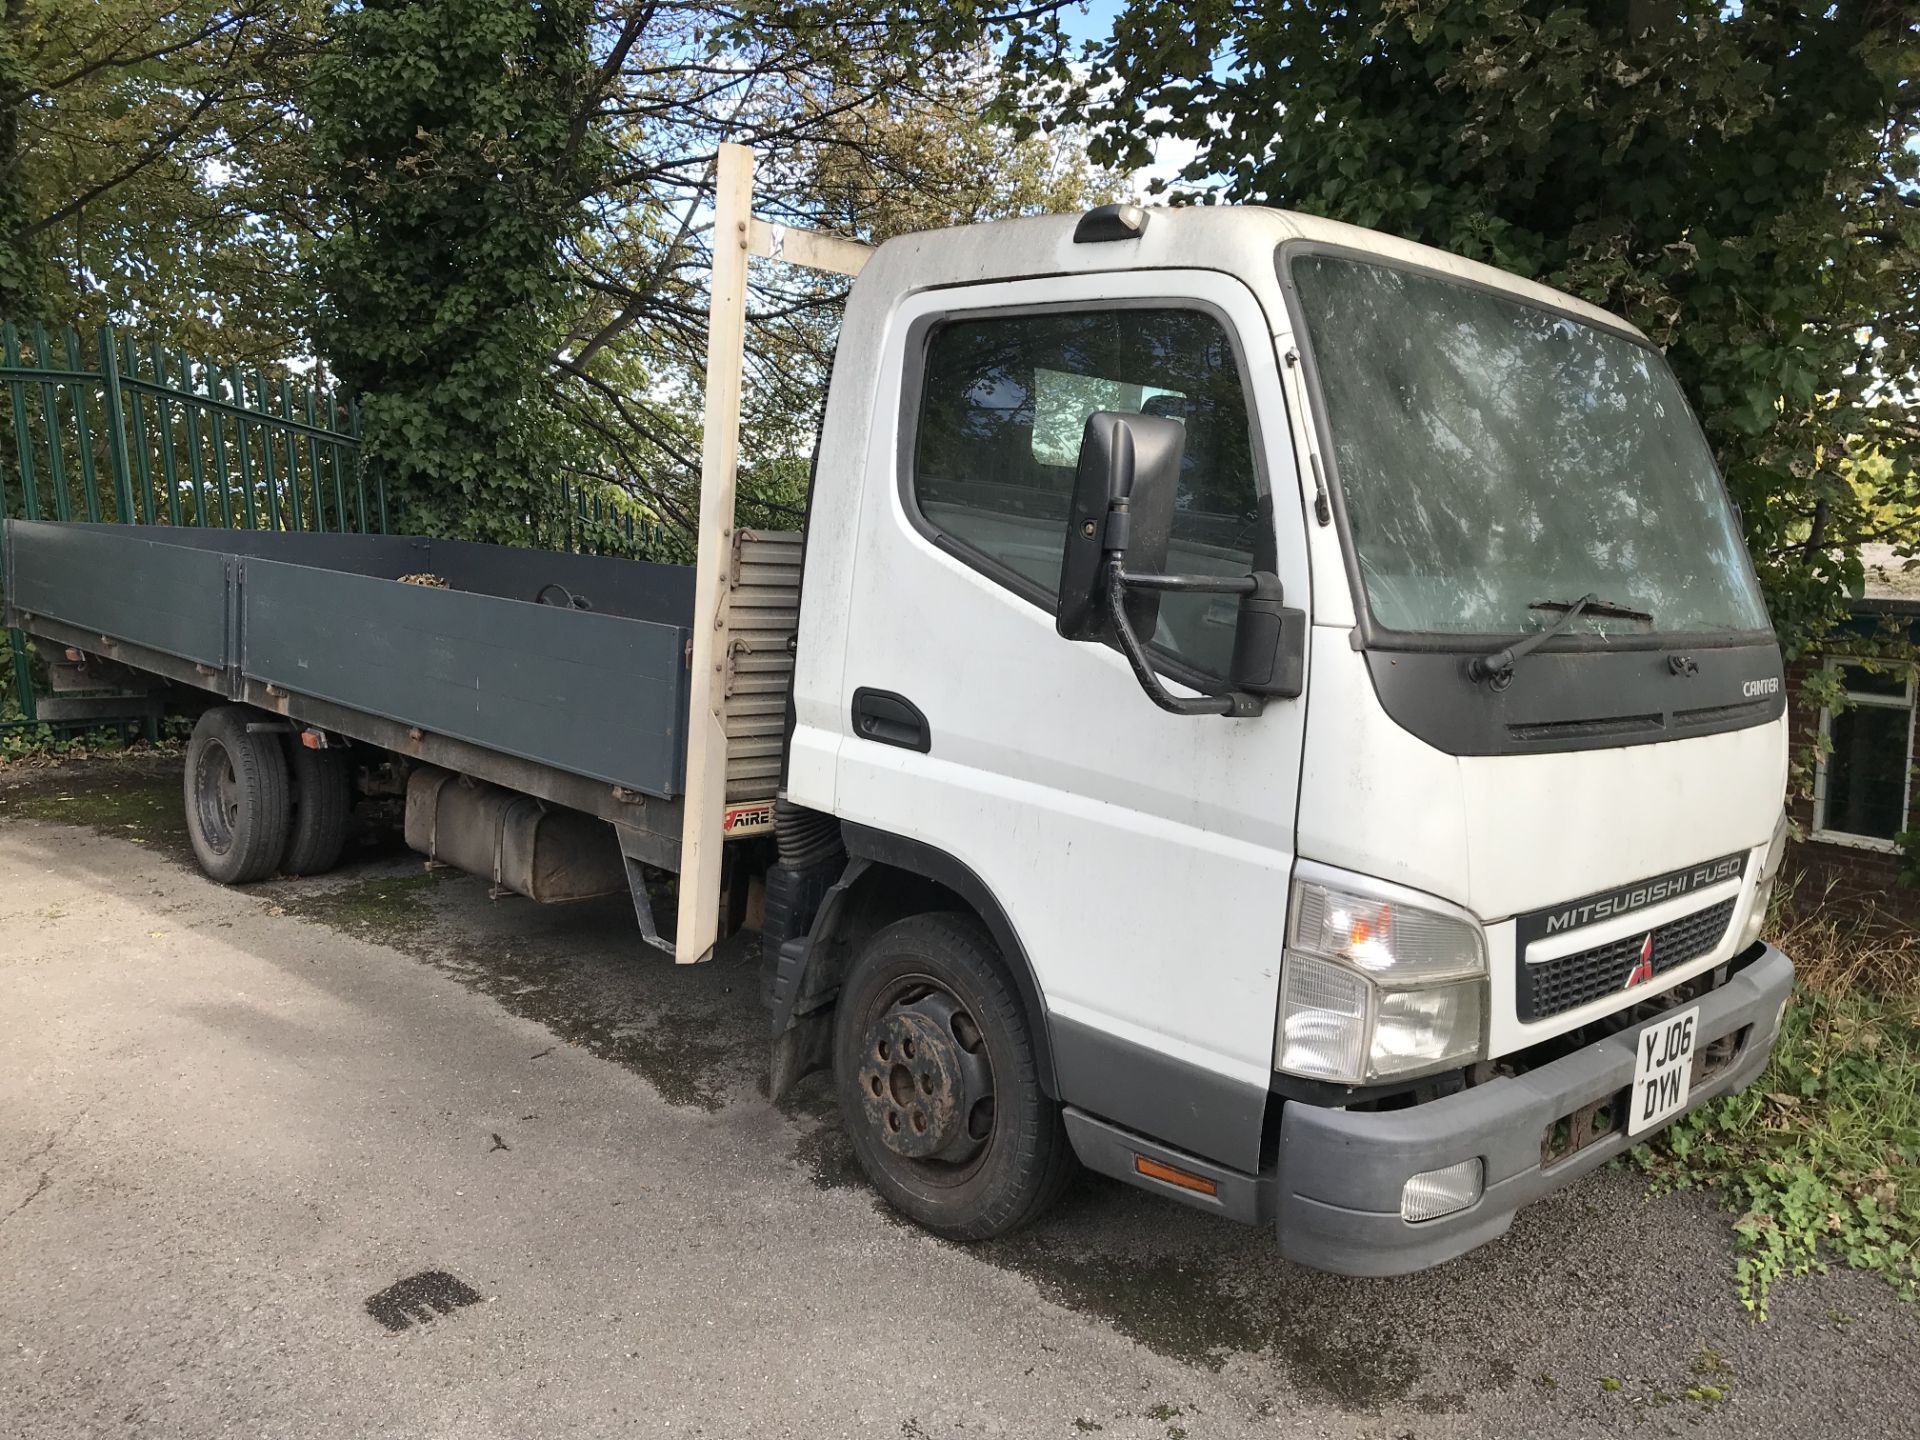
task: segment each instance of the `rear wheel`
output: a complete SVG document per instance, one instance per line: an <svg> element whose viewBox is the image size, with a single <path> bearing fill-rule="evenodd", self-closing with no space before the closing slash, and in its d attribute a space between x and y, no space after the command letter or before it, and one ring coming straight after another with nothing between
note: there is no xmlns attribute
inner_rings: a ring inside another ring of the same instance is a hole
<svg viewBox="0 0 1920 1440"><path fill-rule="evenodd" d="M836 1005L835 1074L840 1104L857 1156L872 1183L892 1206L935 1233L968 1242L1005 1234L1033 1221L1056 1199L1072 1172L1073 1158L1058 1107L1042 1092L1028 1019L990 939L974 919L956 913L913 916L875 933L857 957Z"/></svg>
<svg viewBox="0 0 1920 1440"><path fill-rule="evenodd" d="M201 868L211 878L226 885L257 881L274 873L285 850L290 825L287 763L277 734L248 730L255 713L244 706L224 706L206 711L195 726L188 752L184 781L184 799L190 839Z"/></svg>
<svg viewBox="0 0 1920 1440"><path fill-rule="evenodd" d="M286 850L279 867L290 876L317 875L334 868L347 841L353 798L352 765L348 750L341 748L309 749L293 736L286 748L290 785L291 816Z"/></svg>

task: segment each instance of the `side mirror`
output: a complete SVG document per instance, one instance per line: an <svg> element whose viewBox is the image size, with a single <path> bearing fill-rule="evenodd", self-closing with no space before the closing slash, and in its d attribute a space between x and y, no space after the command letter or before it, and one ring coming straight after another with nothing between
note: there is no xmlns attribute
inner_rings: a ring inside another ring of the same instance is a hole
<svg viewBox="0 0 1920 1440"><path fill-rule="evenodd" d="M1284 606L1279 577L1267 571L1239 577L1165 574L1185 439L1184 426L1168 417L1097 411L1087 419L1078 459L1056 602L1056 631L1068 640L1113 642L1125 655L1142 687L1157 706L1177 714L1259 715L1266 696L1297 697L1301 692L1305 658L1306 612ZM1151 664L1141 637L1154 635L1161 593L1239 595L1230 692L1188 698L1169 693Z"/></svg>
<svg viewBox="0 0 1920 1440"><path fill-rule="evenodd" d="M1056 630L1065 638L1084 641L1113 639L1106 600L1108 553L1119 552L1133 571L1156 574L1165 568L1184 450L1185 426L1166 417L1117 412L1094 412L1087 419L1079 452L1056 607ZM1151 636L1158 625L1158 592L1146 590L1127 593L1126 614L1136 634Z"/></svg>

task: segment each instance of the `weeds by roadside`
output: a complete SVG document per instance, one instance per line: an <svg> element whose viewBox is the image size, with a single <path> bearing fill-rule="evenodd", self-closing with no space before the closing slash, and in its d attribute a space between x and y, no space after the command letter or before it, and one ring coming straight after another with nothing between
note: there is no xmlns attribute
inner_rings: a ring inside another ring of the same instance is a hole
<svg viewBox="0 0 1920 1440"><path fill-rule="evenodd" d="M114 755L179 753L189 729L174 717L167 717L156 743L137 737L130 738L113 727L60 735L49 725L25 726L0 730L0 774L11 770L41 768L69 761L80 761Z"/></svg>
<svg viewBox="0 0 1920 1440"><path fill-rule="evenodd" d="M125 753L168 753L177 750L191 732L191 721L172 713L159 722L157 743L140 739L137 722L103 724L84 730L27 721L16 693L12 632L0 628L0 773L15 768L36 768L66 760L79 760ZM36 680L35 690L45 688Z"/></svg>
<svg viewBox="0 0 1920 1440"><path fill-rule="evenodd" d="M1736 1277L1742 1302L1764 1317L1770 1287L1782 1277L1824 1267L1828 1258L1882 1274L1908 1298L1920 1297L1920 937L1909 931L1869 928L1841 906L1815 901L1783 912L1774 941L1795 960L1800 975L1770 1066L1753 1087L1697 1111L1633 1156L1659 1189L1715 1185L1740 1212Z"/></svg>

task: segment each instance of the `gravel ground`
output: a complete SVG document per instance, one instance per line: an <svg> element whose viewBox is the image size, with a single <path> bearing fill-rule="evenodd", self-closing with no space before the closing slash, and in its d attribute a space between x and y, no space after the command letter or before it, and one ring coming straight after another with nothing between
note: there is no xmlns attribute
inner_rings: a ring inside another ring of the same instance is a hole
<svg viewBox="0 0 1920 1440"><path fill-rule="evenodd" d="M0 792L0 1436L159 1435L757 1436L1468 1437L1613 1434L1838 1437L1911 1435L1920 1401L1920 1316L1874 1277L1836 1272L1782 1284L1763 1324L1736 1303L1728 1216L1697 1195L1649 1199L1631 1174L1607 1170L1529 1210L1505 1240L1433 1273L1391 1281L1342 1280L1286 1265L1266 1237L1085 1177L1052 1219L1017 1239L968 1250L894 1221L861 1185L818 1080L781 1110L761 1097L757 974L745 946L681 970L642 950L623 901L545 911L376 846L325 879L221 891L190 869L166 767L116 764L39 774Z"/></svg>

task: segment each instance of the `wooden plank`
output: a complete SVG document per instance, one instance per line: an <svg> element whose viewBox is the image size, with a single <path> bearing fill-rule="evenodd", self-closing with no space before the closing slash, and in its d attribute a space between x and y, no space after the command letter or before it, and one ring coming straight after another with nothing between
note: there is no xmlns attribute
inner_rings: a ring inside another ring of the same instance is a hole
<svg viewBox="0 0 1920 1440"><path fill-rule="evenodd" d="M717 161L699 525L678 914L674 955L678 964L707 959L718 939L726 776L725 682L729 574L732 560L753 169L753 153L744 146L721 144Z"/></svg>
<svg viewBox="0 0 1920 1440"><path fill-rule="evenodd" d="M858 275L873 253L875 247L833 235L801 228L776 225L756 217L751 220L749 231L749 254L805 268L853 276Z"/></svg>

